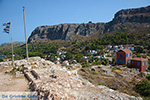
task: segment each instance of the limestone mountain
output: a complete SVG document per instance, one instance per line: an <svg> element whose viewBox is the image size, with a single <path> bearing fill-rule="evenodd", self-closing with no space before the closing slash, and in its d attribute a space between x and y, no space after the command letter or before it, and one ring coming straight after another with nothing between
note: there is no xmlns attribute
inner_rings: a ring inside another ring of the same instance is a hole
<svg viewBox="0 0 150 100"><path fill-rule="evenodd" d="M40 26L36 28L35 29L31 34L28 40L28 43L32 43L37 42L41 40L70 40L77 39L81 36L91 38L89 37L93 37L94 34L99 34L95 36L95 37L99 37L101 36L100 34L103 34L109 32L114 32L118 31L129 32L135 34L142 34L144 33L149 34L150 32L150 6L145 7L131 9L121 10L116 13L112 21L111 21L107 23L91 23L73 24L62 24L50 26Z"/></svg>
<svg viewBox="0 0 150 100"><path fill-rule="evenodd" d="M36 28L32 33L28 40L28 43L35 42L39 40L39 39L43 39L58 40L68 40L75 39L75 35L90 36L92 34L96 33L97 31L101 31L100 32L104 30L104 25L106 24L102 23L86 23L88 24L83 23L81 24L62 24L51 26L41 26Z"/></svg>
<svg viewBox="0 0 150 100"><path fill-rule="evenodd" d="M146 23L148 23L148 25L144 26L145 28L149 27L150 23L150 6L146 6L148 7L135 8L137 9L131 9L121 10L116 13L112 21L108 22L105 26L105 32L113 31L120 27L121 29L121 24L128 23L130 23L130 25L133 24L131 27L133 26L134 28L143 27L143 25ZM123 26L126 27L128 27L128 25ZM117 25L118 27L115 29L115 28Z"/></svg>

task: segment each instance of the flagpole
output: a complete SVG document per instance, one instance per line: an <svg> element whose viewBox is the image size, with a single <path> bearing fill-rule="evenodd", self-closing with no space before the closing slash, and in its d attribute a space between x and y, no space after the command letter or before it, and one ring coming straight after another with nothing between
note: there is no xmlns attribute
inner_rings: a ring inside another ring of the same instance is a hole
<svg viewBox="0 0 150 100"><path fill-rule="evenodd" d="M25 7L23 7L23 12L24 20L24 24L25 36L26 48L27 59L27 63L29 61L28 56L28 49L27 40L26 27L25 14Z"/></svg>
<svg viewBox="0 0 150 100"><path fill-rule="evenodd" d="M14 68L14 61L13 48L13 44L12 31L12 22L10 20L11 28L11 41L12 53L12 65Z"/></svg>

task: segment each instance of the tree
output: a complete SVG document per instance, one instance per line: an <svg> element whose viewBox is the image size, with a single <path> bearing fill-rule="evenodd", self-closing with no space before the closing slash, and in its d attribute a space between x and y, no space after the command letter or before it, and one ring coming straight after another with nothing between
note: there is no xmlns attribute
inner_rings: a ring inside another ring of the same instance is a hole
<svg viewBox="0 0 150 100"><path fill-rule="evenodd" d="M65 60L68 60L73 58L73 54L69 52L67 52L66 55Z"/></svg>
<svg viewBox="0 0 150 100"><path fill-rule="evenodd" d="M115 64L116 63L116 59L114 58L112 58L112 64Z"/></svg>
<svg viewBox="0 0 150 100"><path fill-rule="evenodd" d="M150 75L149 73L146 77L149 81L150 79Z"/></svg>
<svg viewBox="0 0 150 100"><path fill-rule="evenodd" d="M139 54L137 54L137 57L141 57L141 55Z"/></svg>
<svg viewBox="0 0 150 100"><path fill-rule="evenodd" d="M92 23L92 21L87 22L90 23Z"/></svg>
<svg viewBox="0 0 150 100"><path fill-rule="evenodd" d="M90 57L89 59L89 63L92 63L94 61L94 57Z"/></svg>
<svg viewBox="0 0 150 100"><path fill-rule="evenodd" d="M94 63L93 61L93 65L101 65L101 63L100 59L96 60L95 61Z"/></svg>
<svg viewBox="0 0 150 100"><path fill-rule="evenodd" d="M108 65L109 64L109 60L107 59L103 59L102 62L103 65Z"/></svg>
<svg viewBox="0 0 150 100"><path fill-rule="evenodd" d="M3 59L0 59L0 62L3 62Z"/></svg>
<svg viewBox="0 0 150 100"><path fill-rule="evenodd" d="M75 57L75 58L77 61L78 63L79 61L83 56L83 54L77 54Z"/></svg>
<svg viewBox="0 0 150 100"><path fill-rule="evenodd" d="M138 53L142 53L143 51L144 50L140 47L135 47L135 51Z"/></svg>

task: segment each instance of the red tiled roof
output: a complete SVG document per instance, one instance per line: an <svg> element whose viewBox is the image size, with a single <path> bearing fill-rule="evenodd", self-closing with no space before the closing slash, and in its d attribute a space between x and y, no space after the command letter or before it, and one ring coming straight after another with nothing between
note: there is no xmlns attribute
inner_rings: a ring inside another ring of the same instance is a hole
<svg viewBox="0 0 150 100"><path fill-rule="evenodd" d="M144 61L147 61L147 59L141 58L132 58L132 60Z"/></svg>
<svg viewBox="0 0 150 100"><path fill-rule="evenodd" d="M128 49L122 49L118 51L122 51L126 53L132 53L132 51Z"/></svg>

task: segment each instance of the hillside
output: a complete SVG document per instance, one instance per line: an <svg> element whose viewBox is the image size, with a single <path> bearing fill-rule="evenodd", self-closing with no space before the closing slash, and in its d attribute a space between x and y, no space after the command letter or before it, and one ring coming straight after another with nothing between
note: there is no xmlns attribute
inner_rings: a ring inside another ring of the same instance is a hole
<svg viewBox="0 0 150 100"><path fill-rule="evenodd" d="M11 49L11 43L4 43L0 45L0 51L4 50L8 50ZM14 47L18 47L26 43L22 42L14 42L13 45Z"/></svg>
<svg viewBox="0 0 150 100"><path fill-rule="evenodd" d="M62 24L50 26L40 26L36 28L35 29L31 34L28 40L28 43L33 43L52 40L69 40L80 39L84 37L87 39L92 39L101 37L102 34L114 32L128 32L136 35L145 34L149 34L150 32L150 28L149 30L150 24L150 6L146 6L148 7L144 7L132 9L127 9L118 11L115 15L112 21L111 21L107 23L91 23L93 22L78 24Z"/></svg>

